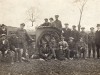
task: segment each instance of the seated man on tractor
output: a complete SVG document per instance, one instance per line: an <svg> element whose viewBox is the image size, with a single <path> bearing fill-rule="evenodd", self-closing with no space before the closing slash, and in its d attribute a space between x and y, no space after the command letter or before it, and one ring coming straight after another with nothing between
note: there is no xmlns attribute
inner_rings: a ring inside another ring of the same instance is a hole
<svg viewBox="0 0 100 75"><path fill-rule="evenodd" d="M76 44L79 56L79 58L81 58L81 54L83 54L83 58L85 59L86 58L86 54L87 46L85 42L84 43L83 38L79 38L81 39L76 43L78 44Z"/></svg>

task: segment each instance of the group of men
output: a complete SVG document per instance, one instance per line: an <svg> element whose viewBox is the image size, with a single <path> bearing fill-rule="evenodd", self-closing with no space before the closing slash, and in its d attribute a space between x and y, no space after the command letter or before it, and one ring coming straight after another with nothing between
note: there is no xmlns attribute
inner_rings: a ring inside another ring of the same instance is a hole
<svg viewBox="0 0 100 75"><path fill-rule="evenodd" d="M57 56L59 57L60 55L60 58L62 54L64 58L72 59L76 57L76 58L80 58L83 54L83 58L86 59L88 57L89 59L92 55L93 58L95 58L97 54L97 57L99 60L100 56L100 24L97 24L97 30L95 33L94 28L95 27L91 27L90 30L90 32L89 33L85 31L85 27L81 27L81 31L80 32L78 31L77 30L75 25L72 26L72 29L69 28L69 24L67 23L63 24L65 25L65 28L62 28L62 24L60 20L59 19L59 15L55 15L55 20L54 22L53 18L48 19L51 21L49 23L47 18L45 19L45 23L44 23L40 26L48 26L55 27L61 30L62 34L61 35L61 41L59 43L59 49L55 47L54 49L54 44L51 50L54 50L52 51L51 52L52 57L57 58ZM47 55L47 60L49 56L50 58L50 53L48 57ZM44 56L40 56L43 57L45 57L46 60L45 54ZM59 51L57 54L58 49ZM40 54L42 53L41 51Z"/></svg>
<svg viewBox="0 0 100 75"><path fill-rule="evenodd" d="M11 60L12 65L13 64L15 60L17 62L22 62L22 59L26 61L28 61L28 50L27 52L28 48L28 42L32 42L33 40L28 34L26 30L24 29L25 25L26 24L22 23L20 24L20 28L18 28L18 29L15 33L11 33L10 37L8 34L7 36L7 26L3 24L1 25L0 32L0 49L2 56L1 61L2 59L4 62L4 58L8 56L6 55L9 55Z"/></svg>

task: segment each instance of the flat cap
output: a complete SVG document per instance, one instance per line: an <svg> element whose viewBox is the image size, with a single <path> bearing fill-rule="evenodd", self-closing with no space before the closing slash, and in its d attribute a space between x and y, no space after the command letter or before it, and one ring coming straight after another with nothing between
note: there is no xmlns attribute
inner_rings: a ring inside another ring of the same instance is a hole
<svg viewBox="0 0 100 75"><path fill-rule="evenodd" d="M67 23L63 24L66 25L70 25Z"/></svg>
<svg viewBox="0 0 100 75"><path fill-rule="evenodd" d="M25 26L25 23L21 23L20 25Z"/></svg>
<svg viewBox="0 0 100 75"><path fill-rule="evenodd" d="M59 15L55 15L55 17L59 17Z"/></svg>
<svg viewBox="0 0 100 75"><path fill-rule="evenodd" d="M85 27L81 27L81 29L85 29Z"/></svg>

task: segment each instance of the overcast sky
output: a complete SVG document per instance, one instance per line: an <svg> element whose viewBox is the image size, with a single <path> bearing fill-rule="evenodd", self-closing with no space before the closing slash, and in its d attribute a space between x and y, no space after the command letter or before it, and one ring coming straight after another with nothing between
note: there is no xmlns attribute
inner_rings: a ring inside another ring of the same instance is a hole
<svg viewBox="0 0 100 75"><path fill-rule="evenodd" d="M79 17L80 13L78 8L78 4L73 3L74 0L0 0L0 24L5 24L9 26L14 26L18 27L20 23L24 22L25 24L26 22L26 29L27 27L32 28L31 25L30 21L29 21L26 19L27 15L26 13L28 9L32 8L30 7L36 7L34 8L38 9L38 16L39 14L38 20L37 18L34 28L37 25L39 25L44 22L44 18L48 18L53 17L53 19L55 14L61 15L60 16L60 18L59 18L62 22L62 24L67 23L69 23L70 27L73 25L78 25ZM88 2L87 2L85 7L84 8L84 9L81 25L87 28L85 29L88 30L90 26L91 27L96 27L96 24L99 23L100 23L100 0L88 0Z"/></svg>

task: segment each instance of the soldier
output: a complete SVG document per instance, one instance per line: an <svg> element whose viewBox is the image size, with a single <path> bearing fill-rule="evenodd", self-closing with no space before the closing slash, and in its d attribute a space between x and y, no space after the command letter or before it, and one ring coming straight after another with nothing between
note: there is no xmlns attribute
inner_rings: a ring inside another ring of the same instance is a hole
<svg viewBox="0 0 100 75"><path fill-rule="evenodd" d="M95 40L97 52L97 57L99 60L100 54L100 24L97 24L97 30L95 34Z"/></svg>
<svg viewBox="0 0 100 75"><path fill-rule="evenodd" d="M49 23L47 18L45 18L44 20L45 22L40 26L50 26L50 23Z"/></svg>
<svg viewBox="0 0 100 75"><path fill-rule="evenodd" d="M83 27L81 28L80 37L82 37L84 42L87 44L88 44L88 36L86 32L85 31L85 27Z"/></svg>
<svg viewBox="0 0 100 75"><path fill-rule="evenodd" d="M85 42L84 43L83 38L79 38L81 39L77 42L76 47L78 51L79 57L80 59L82 52L83 54L83 58L86 59L86 54L87 46Z"/></svg>
<svg viewBox="0 0 100 75"><path fill-rule="evenodd" d="M50 48L52 52L54 58L56 59L56 55L57 45L56 41L54 37L52 37L50 44Z"/></svg>
<svg viewBox="0 0 100 75"><path fill-rule="evenodd" d="M63 28L63 36L65 37L65 41L69 42L68 41L71 34L71 30L68 26L70 25L67 23L65 23L65 28Z"/></svg>
<svg viewBox="0 0 100 75"><path fill-rule="evenodd" d="M90 33L88 35L88 55L89 59L91 55L91 50L93 50L93 58L95 58L95 35L94 28L92 26L90 29Z"/></svg>
<svg viewBox="0 0 100 75"><path fill-rule="evenodd" d="M54 19L52 18L48 19L50 20L50 25L51 27L55 27Z"/></svg>
<svg viewBox="0 0 100 75"><path fill-rule="evenodd" d="M22 58L21 60L22 56L21 51L22 47L20 42L19 41L18 36L17 38L16 34L12 33L11 36L10 38L9 36L9 42L10 50L14 51L15 53L15 61L18 62L22 62Z"/></svg>
<svg viewBox="0 0 100 75"><path fill-rule="evenodd" d="M49 45L45 42L44 42L40 45L39 54L40 58L44 59L45 61L50 60L53 56L53 54L50 48L49 49Z"/></svg>
<svg viewBox="0 0 100 75"><path fill-rule="evenodd" d="M64 38L65 37L61 36L61 41L59 43L60 55L61 56L59 56L61 60L64 60L66 56L69 60L69 53L68 44L65 40L64 42Z"/></svg>
<svg viewBox="0 0 100 75"><path fill-rule="evenodd" d="M55 19L57 20L54 21L56 28L57 28L61 30L62 30L62 24L60 20L58 19L59 17L59 15L55 15Z"/></svg>
<svg viewBox="0 0 100 75"><path fill-rule="evenodd" d="M68 46L69 44L70 55L70 59L73 59L75 55L76 58L77 56L77 54L76 45L74 41L73 42L74 38L73 37L69 37Z"/></svg>
<svg viewBox="0 0 100 75"><path fill-rule="evenodd" d="M17 31L16 34L20 43L21 43L23 51L23 56L26 60L28 58L27 55L28 55L27 48L27 44L29 41L33 41L33 40L28 34L26 30L24 29L25 25L26 24L22 23L21 22L20 27Z"/></svg>
<svg viewBox="0 0 100 75"><path fill-rule="evenodd" d="M71 35L70 36L74 38L74 41L75 43L78 42L80 36L78 31L76 30L76 26L74 25L71 27L73 28L71 32Z"/></svg>
<svg viewBox="0 0 100 75"><path fill-rule="evenodd" d="M0 35L5 34L7 35L7 30L6 25L2 24L1 27L0 31Z"/></svg>

